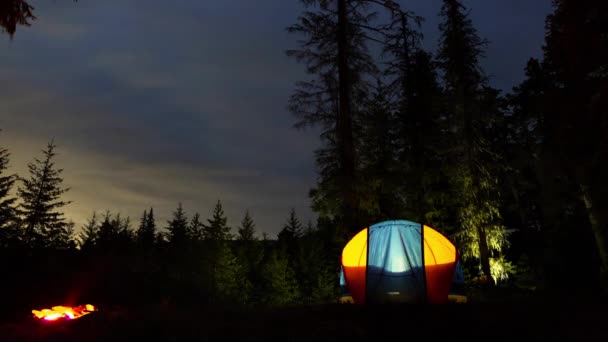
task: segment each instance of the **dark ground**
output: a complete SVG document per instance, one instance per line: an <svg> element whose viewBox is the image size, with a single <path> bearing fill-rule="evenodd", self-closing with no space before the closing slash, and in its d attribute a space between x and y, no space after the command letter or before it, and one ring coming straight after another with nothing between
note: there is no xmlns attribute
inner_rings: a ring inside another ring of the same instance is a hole
<svg viewBox="0 0 608 342"><path fill-rule="evenodd" d="M397 336L402 340L425 336L433 340L446 337L458 340L484 340L488 341L524 339L585 341L589 340L608 341L608 310L605 301L574 301L568 298L557 298L553 301L519 302L488 304L412 305L390 306L363 306L344 304L274 308L222 308L180 309L169 305L157 306L150 308L127 309L118 307L101 307L99 311L73 321L53 322L41 322L30 317L29 308L15 313L13 317L0 322L0 341L38 341L43 340L74 341L149 340L171 341L184 340L234 340L238 339L291 341L296 340L379 340L381 336Z"/></svg>

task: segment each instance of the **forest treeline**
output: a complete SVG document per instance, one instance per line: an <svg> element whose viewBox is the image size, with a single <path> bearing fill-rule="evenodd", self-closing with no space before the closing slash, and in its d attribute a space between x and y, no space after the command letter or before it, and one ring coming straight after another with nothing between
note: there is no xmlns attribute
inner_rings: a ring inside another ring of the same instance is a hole
<svg viewBox="0 0 608 342"><path fill-rule="evenodd" d="M70 189L62 187L62 169L56 167L54 161L56 145L51 141L40 157L29 164L29 178L6 174L9 154L6 149L0 149L0 199L0 252L3 265L3 287L34 298L55 293L60 296L92 297L103 302L129 304L165 301L173 303L252 304L281 305L299 303L318 303L336 300L338 293L337 247L334 242L330 225L325 224L326 229L320 230L310 222L305 227L292 209L277 239L270 240L264 232L259 238L252 215L247 211L236 229L230 228L220 200L215 206L209 218L204 220L198 212L188 217L180 202L167 223L157 222L153 208L145 209L139 222L132 222L130 218L108 211L101 213L94 212L85 225L75 234L74 224L65 218L60 209L69 203L61 198ZM16 197L11 197L11 188L18 182Z"/></svg>
<svg viewBox="0 0 608 342"><path fill-rule="evenodd" d="M304 229L293 211L277 240L255 238L253 216L246 212L238 230L230 230L219 201L208 220L196 213L189 217L180 204L167 224L154 221L154 208L144 210L139 223L109 212L96 212L75 236L75 227L60 214L65 203L60 169L54 165L54 142L49 144L42 158L30 163L28 179L8 174L9 151L0 151L0 246L13 259L3 258L14 285L27 283L24 279L60 271L97 290L90 293L113 296L137 293L139 297L203 298L206 302L287 304L332 301L337 297L340 248L362 228L386 219L407 219L432 226L454 241L462 259L468 284L479 283L524 289L595 293L608 287L608 121L608 1L553 0L554 12L547 17L543 57L527 61L524 81L505 94L491 86L481 64L487 42L477 31L466 7L458 0L443 0L440 12L440 38L435 52L422 49L421 18L398 2L371 0L301 0L305 8L296 23L286 29L298 37L298 46L286 54L304 64L311 78L298 82L287 107L297 118L296 128L314 126L321 129L321 147L316 152L318 182L310 192L313 209L320 217ZM20 254L36 271L27 276L7 260L17 260ZM58 255L40 260L36 251L62 251Z"/></svg>

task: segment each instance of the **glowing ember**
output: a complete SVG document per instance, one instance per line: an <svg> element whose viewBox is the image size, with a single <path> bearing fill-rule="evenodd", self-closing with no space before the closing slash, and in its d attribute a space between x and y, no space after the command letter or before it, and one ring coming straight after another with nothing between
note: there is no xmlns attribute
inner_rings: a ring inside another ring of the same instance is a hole
<svg viewBox="0 0 608 342"><path fill-rule="evenodd" d="M50 309L32 310L33 315L37 318L48 321L54 321L60 319L76 319L95 311L99 310L92 305L87 304L83 305L74 307L59 306L55 306Z"/></svg>

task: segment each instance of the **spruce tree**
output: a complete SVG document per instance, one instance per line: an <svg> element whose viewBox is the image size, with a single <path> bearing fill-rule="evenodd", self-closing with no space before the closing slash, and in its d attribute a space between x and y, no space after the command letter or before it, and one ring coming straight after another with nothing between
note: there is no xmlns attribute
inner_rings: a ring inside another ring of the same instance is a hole
<svg viewBox="0 0 608 342"><path fill-rule="evenodd" d="M116 244L117 248L121 251L127 251L131 248L133 243L135 239L135 234L133 231L131 224L130 217L121 218L120 214L117 214L115 218L112 223L115 227L116 235Z"/></svg>
<svg viewBox="0 0 608 342"><path fill-rule="evenodd" d="M230 293L236 285L232 284L233 274L240 273L238 262L233 262L234 256L228 243L232 238L230 232L230 228L227 224L227 218L224 213L220 199L214 207L212 218L207 220L208 222L203 228L207 259L206 262L207 274L211 275L209 278L210 282L209 287L211 289L212 297L218 300L223 300L226 293Z"/></svg>
<svg viewBox="0 0 608 342"><path fill-rule="evenodd" d="M460 228L456 235L459 243L459 251L465 259L478 260L483 275L489 280L492 275L491 259L500 260L500 252L507 246L507 229L502 225L497 196L497 178L492 166L499 162L488 141L487 130L494 113L486 111L481 100L487 92L486 80L480 65L480 60L483 56L482 47L487 43L479 37L462 4L457 0L444 0L441 12L443 20L439 27L441 32L438 61L443 73L446 102L447 106L445 121L448 125L445 133L451 143L458 141L450 150L447 160L450 166L449 175L452 182L453 197L458 199L457 215Z"/></svg>
<svg viewBox="0 0 608 342"><path fill-rule="evenodd" d="M193 216L190 223L188 227L188 235L191 240L196 242L201 241L203 240L204 236L204 228L200 218L200 215L197 211Z"/></svg>
<svg viewBox="0 0 608 342"><path fill-rule="evenodd" d="M109 210L107 210L104 216L102 221L99 225L98 232L96 240L96 245L99 250L108 252L114 249L115 244L118 233L116 225L114 223L116 220L112 218L112 216Z"/></svg>
<svg viewBox="0 0 608 342"><path fill-rule="evenodd" d="M177 208L173 213L173 217L168 223L168 235L167 235L169 244L173 246L183 246L188 239L188 222L186 214L180 201Z"/></svg>
<svg viewBox="0 0 608 342"><path fill-rule="evenodd" d="M263 247L255 236L255 224L248 210L247 210L241 222L241 226L238 231L235 254L239 263L243 268L246 276L242 277L252 284L258 282L260 266L264 253ZM251 286L249 290L253 290ZM250 295L251 298L252 293Z"/></svg>
<svg viewBox="0 0 608 342"><path fill-rule="evenodd" d="M155 241L156 228L154 219L153 208L150 208L149 212L145 210L144 211L140 221L140 224L136 232L136 240L140 247L145 248L151 248Z"/></svg>
<svg viewBox="0 0 608 342"><path fill-rule="evenodd" d="M93 212L92 216L88 220L86 224L82 227L82 231L79 234L79 242L81 249L85 250L89 250L95 247L99 233L99 228L100 224L98 220L96 212Z"/></svg>
<svg viewBox="0 0 608 342"><path fill-rule="evenodd" d="M18 189L18 196L21 200L18 210L22 221L24 232L23 232L25 243L31 247L56 247L61 248L66 246L70 239L68 228L62 213L57 210L72 202L61 200L61 195L68 191L68 188L62 188L63 180L60 176L63 170L55 168L54 158L56 154L54 150L56 146L52 140L43 151L44 159L35 158L34 162L28 164L30 175L29 179L21 178L22 185Z"/></svg>
<svg viewBox="0 0 608 342"><path fill-rule="evenodd" d="M232 236L230 232L231 228L227 224L227 218L224 213L221 202L219 199L214 209L212 218L207 220L208 222L204 227L204 236L205 240L218 241L222 241L231 240Z"/></svg>
<svg viewBox="0 0 608 342"><path fill-rule="evenodd" d="M279 249L272 252L264 263L261 272L263 287L262 295L260 299L263 303L270 304L281 305L297 303L300 299L300 291L295 273L293 269L289 264L287 255Z"/></svg>
<svg viewBox="0 0 608 342"><path fill-rule="evenodd" d="M297 89L290 99L289 104L290 111L297 116L299 120L295 127L320 126L321 130L322 147L316 151L316 161L320 177L316 187L310 194L313 199L313 208L322 215L341 218L345 233L358 230L360 225L359 200L355 186L359 177L357 149L358 124L360 109L368 91L367 75L376 73L377 69L367 50L364 28L370 26L370 19L373 15L364 1L340 0L331 1L323 0L303 0L307 10L298 18L298 22L288 28L289 32L304 35L307 39L300 41L300 49L286 51L288 55L306 64L307 72L315 77L312 81L298 82Z"/></svg>
<svg viewBox="0 0 608 342"><path fill-rule="evenodd" d="M361 209L365 211L371 222L376 222L397 217L403 206L399 192L401 181L399 177L400 168L397 163L397 114L388 98L388 88L379 78L366 108L362 115L362 125L361 133L365 138L360 145L361 167L362 176L360 182L360 192L365 194L365 200L361 199Z"/></svg>
<svg viewBox="0 0 608 342"><path fill-rule="evenodd" d="M296 215L295 209L293 207L290 212L289 216L282 230L278 233L278 238L280 242L284 242L290 244L295 240L301 237L303 233L302 229L302 225Z"/></svg>
<svg viewBox="0 0 608 342"><path fill-rule="evenodd" d="M10 245L16 243L18 238L18 233L17 229L18 223L15 208L15 202L16 200L10 193L14 184L17 179L17 175L7 174L6 173L8 167L10 154L7 149L0 147L0 247Z"/></svg>
<svg viewBox="0 0 608 342"><path fill-rule="evenodd" d="M247 210L241 222L241 227L238 228L237 240L244 241L256 241L255 232L255 225L252 219L248 210Z"/></svg>
<svg viewBox="0 0 608 342"><path fill-rule="evenodd" d="M240 304L244 304L249 302L251 295L252 285L247 276L247 272L243 265L226 244L218 252L215 270L213 274L214 278L214 294L217 301Z"/></svg>

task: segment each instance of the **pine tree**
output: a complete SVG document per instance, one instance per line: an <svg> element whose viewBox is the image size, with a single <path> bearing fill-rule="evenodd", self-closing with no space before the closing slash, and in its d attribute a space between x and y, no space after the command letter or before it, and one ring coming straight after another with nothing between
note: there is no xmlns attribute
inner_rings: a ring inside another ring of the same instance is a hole
<svg viewBox="0 0 608 342"><path fill-rule="evenodd" d="M238 228L238 233L237 240L244 241L256 241L255 232L255 225L252 219L248 210L245 213L244 217L241 222L241 227Z"/></svg>
<svg viewBox="0 0 608 342"><path fill-rule="evenodd" d="M8 167L10 154L5 148L0 147L0 247L14 244L18 240L17 222L17 218L15 210L15 202L16 200L10 193L14 184L17 179L17 175L6 175L6 171Z"/></svg>
<svg viewBox="0 0 608 342"><path fill-rule="evenodd" d="M145 210L144 211L140 221L140 224L136 233L136 238L138 243L140 247L146 248L150 248L154 245L155 239L156 230L153 211L151 207L149 212Z"/></svg>
<svg viewBox="0 0 608 342"><path fill-rule="evenodd" d="M87 223L83 226L82 230L79 234L79 244L82 250L89 250L95 247L99 233L99 224L96 212L93 212L92 216L88 219Z"/></svg>
<svg viewBox="0 0 608 342"><path fill-rule="evenodd" d="M156 225L153 208L151 207L148 213L148 216L146 222L147 233L143 235L146 236L145 242L146 240L151 246L156 240L157 232Z"/></svg>
<svg viewBox="0 0 608 342"><path fill-rule="evenodd" d="M261 274L264 287L261 298L262 303L280 305L296 303L300 300L300 292L295 274L288 261L288 257L280 250L276 250L271 253L269 257L264 263Z"/></svg>
<svg viewBox="0 0 608 342"><path fill-rule="evenodd" d="M320 176L318 185L311 193L314 203L314 209L324 216L340 216L347 231L359 229L359 201L355 187L358 179L357 135L357 124L360 108L367 93L368 84L365 79L366 75L377 73L376 68L367 50L363 28L369 26L371 14L363 1L337 0L333 1L321 0L310 1L304 0L305 7L317 11L307 10L298 19L298 23L289 27L288 32L306 35L307 39L300 42L301 49L287 51L288 55L306 64L308 73L315 76L315 80L297 83L298 88L290 99L289 108L299 119L296 128L317 125L322 129L321 139L324 146L316 152L316 160Z"/></svg>
<svg viewBox="0 0 608 342"><path fill-rule="evenodd" d="M24 0L3 0L0 4L0 30L3 32L7 32L12 39L18 25L30 26L32 20L37 19L33 14L34 7Z"/></svg>
<svg viewBox="0 0 608 342"><path fill-rule="evenodd" d="M249 302L251 295L252 285L247 277L246 270L228 246L224 245L219 251L217 258L217 265L213 275L215 279L214 283L215 287L214 292L216 300L220 302L224 302L240 304L244 304Z"/></svg>
<svg viewBox="0 0 608 342"><path fill-rule="evenodd" d="M219 199L214 209L212 218L207 220L208 221L207 225L204 225L204 239L214 241L222 241L231 240L232 236L230 232L231 228L227 224L227 218L224 213L221 202Z"/></svg>
<svg viewBox="0 0 608 342"><path fill-rule="evenodd" d="M280 242L284 242L290 244L295 240L301 237L303 232L302 230L302 226L299 220L296 215L294 207L292 208L288 219L282 230L278 233L278 238Z"/></svg>
<svg viewBox="0 0 608 342"><path fill-rule="evenodd" d="M200 219L200 215L198 212L194 214L188 227L188 235L191 240L196 242L201 241L203 240L204 236L204 226Z"/></svg>
<svg viewBox="0 0 608 342"><path fill-rule="evenodd" d="M483 57L482 47L487 43L479 37L465 11L465 7L457 0L444 0L441 12L444 21L440 24L441 37L438 58L439 64L443 72L445 93L447 104L446 121L448 125L446 133L451 141L461 142L452 148L448 157L449 164L455 166L449 171L453 185L452 190L458 199L459 205L457 212L460 228L456 235L459 242L459 250L465 259L479 260L482 274L489 280L492 275L490 258L495 257L498 261L500 253L506 246L508 232L502 224L497 198L497 178L490 166L497 163L497 159L488 142L487 133L489 121L494 113L486 112L481 100L487 93L486 81L478 61Z"/></svg>
<svg viewBox="0 0 608 342"><path fill-rule="evenodd" d="M255 233L255 224L248 210L247 210L241 222L241 226L238 231L235 254L240 265L242 266L244 273L243 279L246 280L251 284L258 282L259 278L259 274L260 264L263 258L264 252L263 247L257 240ZM253 297L253 286L249 286L250 293L249 297Z"/></svg>
<svg viewBox="0 0 608 342"><path fill-rule="evenodd" d="M220 199L214 207L212 218L206 220L209 222L203 226L203 235L205 242L206 252L206 274L210 275L209 279L210 283L208 286L211 290L212 296L219 301L232 286L229 280L225 283L220 283L225 280L232 278L231 272L237 272L233 268L225 269L223 268L233 265L232 261L233 255L228 244L232 237L230 233L230 227L227 226L227 218L224 213Z"/></svg>
<svg viewBox="0 0 608 342"><path fill-rule="evenodd" d="M398 167L397 160L397 147L398 137L396 128L397 124L396 112L388 98L388 88L384 85L382 80L378 79L371 98L368 102L367 108L362 115L362 127L361 132L365 139L360 143L361 168L362 177L359 183L362 188L359 192L365 195L365 201L361 199L361 209L365 211L371 222L376 222L396 217L403 206L399 193L400 183L399 172L402 168Z"/></svg>
<svg viewBox="0 0 608 342"><path fill-rule="evenodd" d="M96 240L96 244L97 248L101 251L109 251L114 249L116 238L118 234L116 225L112 223L116 219L113 219L111 214L109 210L107 210L103 218L103 221L100 223Z"/></svg>
<svg viewBox="0 0 608 342"><path fill-rule="evenodd" d="M63 180L60 176L63 170L55 168L55 164L53 158L57 155L54 151L56 146L52 140L43 152L45 156L43 160L35 158L34 162L28 164L30 179L21 178L22 185L18 189L18 195L21 200L18 210L23 223L25 243L32 247L65 247L70 239L65 220L62 213L57 210L72 202L63 201L59 198L70 189L61 187Z"/></svg>
<svg viewBox="0 0 608 342"><path fill-rule="evenodd" d="M116 245L119 250L123 251L127 251L131 248L133 243L135 239L135 235L131 226L130 216L122 219L118 213L112 223L115 227L116 235Z"/></svg>
<svg viewBox="0 0 608 342"><path fill-rule="evenodd" d="M168 234L168 241L170 245L175 246L183 246L188 239L188 222L186 214L182 207L182 203L179 203L177 209L173 212L173 216L172 220L168 221L168 228L167 226Z"/></svg>

